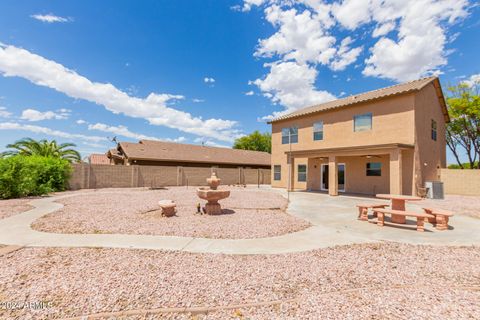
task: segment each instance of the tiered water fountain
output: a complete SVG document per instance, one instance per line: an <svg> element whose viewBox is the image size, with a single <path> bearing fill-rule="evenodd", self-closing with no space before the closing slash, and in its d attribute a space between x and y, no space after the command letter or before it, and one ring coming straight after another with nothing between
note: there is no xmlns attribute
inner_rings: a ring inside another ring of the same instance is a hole
<svg viewBox="0 0 480 320"><path fill-rule="evenodd" d="M221 179L217 178L216 174L214 171L209 179L208 177L206 180L209 187L202 187L198 188L196 192L198 197L208 201L204 208L206 214L213 215L217 215L222 213L221 205L217 201L230 197L230 190L219 190L217 189L220 184Z"/></svg>

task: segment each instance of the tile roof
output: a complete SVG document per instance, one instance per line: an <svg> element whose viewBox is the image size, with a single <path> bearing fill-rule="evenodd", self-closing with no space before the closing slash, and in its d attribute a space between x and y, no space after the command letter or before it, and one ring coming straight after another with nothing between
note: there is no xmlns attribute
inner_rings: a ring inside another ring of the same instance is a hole
<svg viewBox="0 0 480 320"><path fill-rule="evenodd" d="M140 140L139 143L120 142L120 146L125 154L130 159L177 162L194 162L227 164L240 165L249 165L270 166L271 156L268 152L263 152L244 150L225 148L195 145L159 141L145 140Z"/></svg>
<svg viewBox="0 0 480 320"><path fill-rule="evenodd" d="M89 163L92 164L105 164L109 165L110 164L110 160L107 156L106 154L91 154L89 157Z"/></svg>
<svg viewBox="0 0 480 320"><path fill-rule="evenodd" d="M438 92L440 85L437 77L427 77L424 78L396 85L362 93L343 98L301 109L296 111L276 118L269 122L270 123L306 115L319 112L338 108L378 99L384 98L401 94L418 91L431 82L435 82L435 86ZM443 95L440 88L439 100L441 98L443 101L442 107L444 107ZM443 111L446 112L446 106ZM446 117L448 119L448 112Z"/></svg>

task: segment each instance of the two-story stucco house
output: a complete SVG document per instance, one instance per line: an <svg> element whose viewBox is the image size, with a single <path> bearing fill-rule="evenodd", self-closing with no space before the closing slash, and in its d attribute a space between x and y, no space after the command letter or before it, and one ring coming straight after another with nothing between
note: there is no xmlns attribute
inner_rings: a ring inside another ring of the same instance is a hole
<svg viewBox="0 0 480 320"><path fill-rule="evenodd" d="M418 188L424 186L425 181L439 180L438 171L446 165L445 123L450 120L438 77L429 77L356 95L299 110L272 120L272 186L301 190L325 190L331 195L336 195L340 192L367 194L385 193L415 195Z"/></svg>

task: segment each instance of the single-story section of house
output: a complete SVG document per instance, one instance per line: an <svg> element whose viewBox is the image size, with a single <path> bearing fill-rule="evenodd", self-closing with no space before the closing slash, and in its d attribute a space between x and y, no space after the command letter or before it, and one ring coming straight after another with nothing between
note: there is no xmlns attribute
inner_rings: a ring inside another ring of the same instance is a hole
<svg viewBox="0 0 480 320"><path fill-rule="evenodd" d="M271 165L271 157L269 153L265 152L215 147L198 145L184 144L160 141L145 140L141 140L137 143L123 142L119 142L116 149L112 149L107 152L107 156L112 164L121 165L138 165L161 166L205 167L236 168L236 167L255 168L262 168L269 169Z"/></svg>

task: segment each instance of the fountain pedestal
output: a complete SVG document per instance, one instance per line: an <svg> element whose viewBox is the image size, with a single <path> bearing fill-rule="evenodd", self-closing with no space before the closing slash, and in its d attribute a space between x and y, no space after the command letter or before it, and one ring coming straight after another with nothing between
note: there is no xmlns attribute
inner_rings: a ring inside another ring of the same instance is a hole
<svg viewBox="0 0 480 320"><path fill-rule="evenodd" d="M214 172L211 177L207 179L207 184L208 182L209 187L204 187L198 188L196 192L198 197L202 199L207 200L207 203L204 208L206 214L213 215L217 215L222 213L221 205L217 202L230 196L230 190L218 190L217 188L221 180L217 178Z"/></svg>

